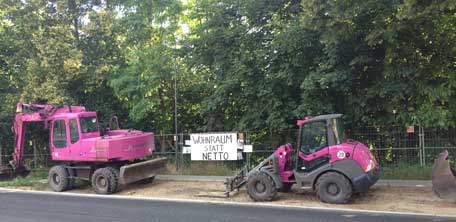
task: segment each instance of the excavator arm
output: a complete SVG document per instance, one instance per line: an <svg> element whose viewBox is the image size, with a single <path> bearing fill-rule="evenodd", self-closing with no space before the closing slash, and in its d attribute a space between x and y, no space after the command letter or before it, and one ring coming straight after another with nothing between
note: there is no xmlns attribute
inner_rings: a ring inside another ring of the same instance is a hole
<svg viewBox="0 0 456 222"><path fill-rule="evenodd" d="M14 151L12 155L12 159L7 166L0 166L0 180L6 180L11 179L18 175L22 176L26 176L31 171L25 166L23 158L25 135L26 129L25 122L45 122L45 128L47 128L47 119L52 116L54 112L58 107L50 105L44 105L28 104L18 103L17 106L13 127L15 139L15 147Z"/></svg>

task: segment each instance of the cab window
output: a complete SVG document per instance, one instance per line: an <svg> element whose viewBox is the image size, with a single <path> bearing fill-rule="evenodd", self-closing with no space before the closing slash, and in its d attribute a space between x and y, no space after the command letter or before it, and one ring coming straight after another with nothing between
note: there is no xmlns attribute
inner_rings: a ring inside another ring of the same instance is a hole
<svg viewBox="0 0 456 222"><path fill-rule="evenodd" d="M301 131L301 145L300 149L303 153L308 154L316 152L328 146L326 122L322 121L317 121L319 122L313 122L306 124L301 127L303 127Z"/></svg>
<svg viewBox="0 0 456 222"><path fill-rule="evenodd" d="M55 148L63 148L67 146L66 128L65 121L63 120L56 120L55 122L54 120L53 131L53 144Z"/></svg>
<svg viewBox="0 0 456 222"><path fill-rule="evenodd" d="M84 133L88 133L97 132L98 130L97 118L95 117L82 117L80 118L81 132Z"/></svg>
<svg viewBox="0 0 456 222"><path fill-rule="evenodd" d="M70 120L69 124L70 134L70 138L71 144L73 144L79 140L79 136L78 127L76 119L71 119L73 120Z"/></svg>

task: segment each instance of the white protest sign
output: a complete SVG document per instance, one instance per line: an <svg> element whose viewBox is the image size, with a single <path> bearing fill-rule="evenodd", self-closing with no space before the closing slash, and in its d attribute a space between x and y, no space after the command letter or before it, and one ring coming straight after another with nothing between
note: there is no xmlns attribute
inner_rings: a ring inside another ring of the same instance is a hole
<svg viewBox="0 0 456 222"><path fill-rule="evenodd" d="M237 133L208 133L206 134L190 134L191 160L237 160L238 156L237 151L238 146L237 141Z"/></svg>

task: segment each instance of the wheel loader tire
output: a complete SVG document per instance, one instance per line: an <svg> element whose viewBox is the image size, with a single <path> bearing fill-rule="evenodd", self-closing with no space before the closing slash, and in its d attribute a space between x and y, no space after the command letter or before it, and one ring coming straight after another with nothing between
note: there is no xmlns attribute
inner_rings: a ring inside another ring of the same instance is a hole
<svg viewBox="0 0 456 222"><path fill-rule="evenodd" d="M256 201L270 201L274 199L277 193L277 189L273 180L270 176L263 172L257 172L250 175L247 181L247 190L250 197L252 199Z"/></svg>
<svg viewBox="0 0 456 222"><path fill-rule="evenodd" d="M115 180L113 180L111 184L114 188L113 189L113 193L116 193L120 191L120 180L119 169L112 167L107 167L107 169L108 169L113 173Z"/></svg>
<svg viewBox="0 0 456 222"><path fill-rule="evenodd" d="M320 176L316 183L315 187L318 198L323 202L334 204L342 204L346 203L350 200L353 191L352 186L350 182L346 177L341 174L334 172L329 172Z"/></svg>
<svg viewBox="0 0 456 222"><path fill-rule="evenodd" d="M95 171L92 176L91 183L92 181L92 187L97 194L111 194L115 192L117 188L118 184L118 180L116 177L115 173L108 167L106 168L100 168Z"/></svg>
<svg viewBox="0 0 456 222"><path fill-rule="evenodd" d="M293 183L283 183L282 187L277 191L281 192L289 192L291 190Z"/></svg>
<svg viewBox="0 0 456 222"><path fill-rule="evenodd" d="M68 188L69 180L68 175L69 177L68 172L65 167L61 165L59 165L52 167L49 171L48 179L50 187L53 191L60 192L64 191Z"/></svg>

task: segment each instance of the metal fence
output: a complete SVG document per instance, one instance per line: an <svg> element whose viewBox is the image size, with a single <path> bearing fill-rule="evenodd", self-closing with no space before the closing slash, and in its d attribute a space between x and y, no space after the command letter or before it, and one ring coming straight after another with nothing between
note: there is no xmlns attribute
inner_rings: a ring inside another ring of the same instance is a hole
<svg viewBox="0 0 456 222"><path fill-rule="evenodd" d="M402 126L371 127L365 127L347 130L347 137L362 142L368 146L382 167L392 169L396 168L421 166L422 167L430 167L439 153L447 149L450 154L450 159L454 161L454 155L456 155L456 129L453 128L447 129L425 128L418 125L406 127ZM252 153L243 153L243 160L231 161L190 161L190 154L181 154L183 143L190 134L180 134L178 137L178 147L177 156L175 149L174 135L156 135L157 151L154 155L169 157L174 165L172 173L181 174L197 174L216 175L229 174L247 165L253 166L271 154L279 145L289 143L296 147L298 131L294 129L280 131L245 132L244 135L247 144L252 144L254 148Z"/></svg>
<svg viewBox="0 0 456 222"><path fill-rule="evenodd" d="M347 130L347 137L361 142L367 145L371 150L380 164L384 168L394 168L416 166L432 166L434 159L441 152L447 148L453 161L456 153L456 129L452 128L448 129L444 129L424 128L417 125L410 127L397 126L377 127L365 127ZM168 172L170 174L216 175L230 175L236 171L247 165L253 166L271 154L279 145L289 143L296 147L298 131L294 128L289 130L279 131L244 132L245 144L253 144L253 153L243 153L243 159L234 161L191 161L190 154L186 154L182 153L184 141L189 139L189 134L179 134L176 138L175 134L155 135L156 150L151 158L166 157L169 159ZM36 169L47 168L52 166L53 162L49 153L49 149L45 147L37 148L36 145L26 144L26 164L30 167ZM11 155L3 153L0 154L0 163L5 164L7 160L11 160Z"/></svg>

